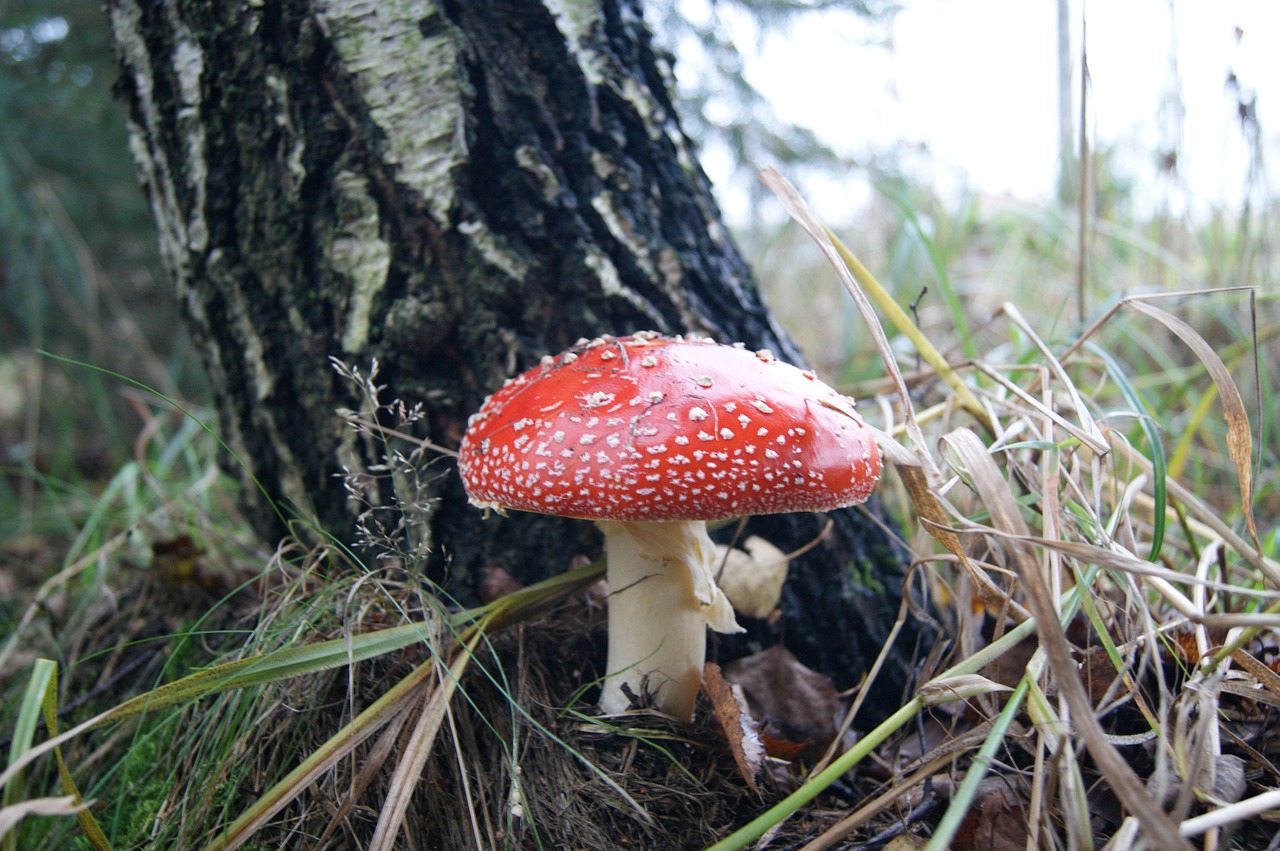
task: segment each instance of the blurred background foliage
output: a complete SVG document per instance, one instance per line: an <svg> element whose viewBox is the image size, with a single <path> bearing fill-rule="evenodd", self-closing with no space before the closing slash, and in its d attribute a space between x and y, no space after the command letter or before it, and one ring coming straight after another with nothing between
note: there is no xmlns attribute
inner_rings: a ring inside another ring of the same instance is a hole
<svg viewBox="0 0 1280 851"><path fill-rule="evenodd" d="M31 488L32 474L58 478L107 477L128 455L139 421L128 414L117 383L37 355L44 350L136 378L166 393L198 393L201 385L159 266L153 223L130 160L123 110L110 93L116 74L106 18L99 5L68 0L0 3L0 320L0 432L6 488Z"/></svg>

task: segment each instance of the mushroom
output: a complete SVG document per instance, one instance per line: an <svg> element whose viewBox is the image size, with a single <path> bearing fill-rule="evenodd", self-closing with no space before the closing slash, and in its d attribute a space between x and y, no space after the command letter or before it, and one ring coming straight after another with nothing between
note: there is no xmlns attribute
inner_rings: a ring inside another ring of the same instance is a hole
<svg viewBox="0 0 1280 851"><path fill-rule="evenodd" d="M507 382L470 419L459 450L459 469L471 504L484 509L512 509L594 520L605 536L609 598L608 664L599 707L608 715L628 709L631 695L652 694L654 707L683 720L691 718L703 668L707 625L720 632L741 632L726 598L714 582L715 552L704 521L751 514L828 510L865 501L877 483L882 462L873 436L845 398L807 371L777 360L768 352L643 331L631 337L588 340Z"/></svg>

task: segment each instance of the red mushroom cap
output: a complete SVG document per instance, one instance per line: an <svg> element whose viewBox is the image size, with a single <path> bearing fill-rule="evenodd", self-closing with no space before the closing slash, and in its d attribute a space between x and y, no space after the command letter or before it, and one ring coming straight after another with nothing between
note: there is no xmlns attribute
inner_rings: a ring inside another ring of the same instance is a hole
<svg viewBox="0 0 1280 851"><path fill-rule="evenodd" d="M848 400L808 372L779 361L766 351L754 352L709 341L640 333L631 337L598 339L578 346L505 383L470 420L459 451L459 466L469 499L477 507L521 510L587 519L650 520L706 520L752 514L826 510L863 502L875 487L882 467L878 446Z"/></svg>

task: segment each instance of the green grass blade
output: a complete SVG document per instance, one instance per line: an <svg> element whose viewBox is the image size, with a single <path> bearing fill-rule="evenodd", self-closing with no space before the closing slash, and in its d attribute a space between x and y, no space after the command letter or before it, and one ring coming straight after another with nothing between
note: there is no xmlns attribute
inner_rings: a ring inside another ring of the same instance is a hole
<svg viewBox="0 0 1280 851"><path fill-rule="evenodd" d="M935 241L920 220L911 204L898 192L882 182L876 185L879 190L895 207L924 251L941 291L965 355L970 361L978 358L977 350L964 308L951 280L947 267L947 261Z"/></svg>
<svg viewBox="0 0 1280 851"><path fill-rule="evenodd" d="M0 774L0 784L6 783L28 763L81 733L146 713L231 689L265 684L300 675L322 671L397 650L424 640L432 627L427 623L413 623L377 632L289 648L212 667L128 700L25 752Z"/></svg>
<svg viewBox="0 0 1280 851"><path fill-rule="evenodd" d="M35 664L20 703L17 719L13 731L9 751L9 763L13 765L31 746L39 721L45 692L56 674L56 663L40 658ZM2 800L4 808L12 807L22 800L24 791L21 775L16 773L5 783ZM2 846L5 851L17 851L18 832L15 830L4 837Z"/></svg>
<svg viewBox="0 0 1280 851"><path fill-rule="evenodd" d="M216 431L174 399L138 380L93 364L61 356L47 351L39 350L39 354L55 361L89 370L122 381L156 397L194 422L217 442L221 449L227 452L237 465L247 473L250 479L282 523L287 524L288 519L267 491L264 485L250 472L248 467Z"/></svg>
<svg viewBox="0 0 1280 851"><path fill-rule="evenodd" d="M388 653L425 640L432 628L431 623L419 622L379 631L278 650L270 653L216 666L193 674L122 703L109 712L110 718L104 718L102 723L114 722L145 712L167 707L230 689L262 685L305 674L315 673Z"/></svg>
<svg viewBox="0 0 1280 851"><path fill-rule="evenodd" d="M738 851L762 836L771 828L793 814L823 791L872 752L891 735L904 726L924 708L924 699L917 697L908 702L817 775L812 778L787 797L735 833L709 847L706 851Z"/></svg>
<svg viewBox="0 0 1280 851"><path fill-rule="evenodd" d="M1014 690L994 723L978 753L966 771L964 779L958 787L946 812L935 830L924 851L945 851L950 847L963 819L968 813L981 781L985 777L1005 739L1012 722L1018 713L1027 694L1032 673L1028 671Z"/></svg>
<svg viewBox="0 0 1280 851"><path fill-rule="evenodd" d="M955 392L959 404L981 422L986 429L991 429L990 417L969 386L965 384L946 359L901 307L890 293L829 228L825 233L830 237L832 244L851 274L871 302L883 312L897 330L911 341L913 346L920 355Z"/></svg>

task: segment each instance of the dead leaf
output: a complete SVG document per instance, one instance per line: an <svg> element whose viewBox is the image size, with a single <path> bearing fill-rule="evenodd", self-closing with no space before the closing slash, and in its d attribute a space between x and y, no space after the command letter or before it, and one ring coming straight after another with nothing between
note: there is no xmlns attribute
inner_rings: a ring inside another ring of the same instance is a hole
<svg viewBox="0 0 1280 851"><path fill-rule="evenodd" d="M988 777L981 782L971 806L962 820L951 845L952 851L1024 851L1028 840L1027 817L1027 800L1020 790L1014 788L1008 779L1000 777Z"/></svg>
<svg viewBox="0 0 1280 851"><path fill-rule="evenodd" d="M488 603L521 589L523 585L504 569L495 565L490 564L484 566L480 585L478 589L478 595L481 603Z"/></svg>
<svg viewBox="0 0 1280 851"><path fill-rule="evenodd" d="M1109 693L1114 697L1112 687L1115 681L1120 675L1106 649L1100 646L1093 646L1086 652L1079 673L1091 703L1098 707Z"/></svg>
<svg viewBox="0 0 1280 851"><path fill-rule="evenodd" d="M736 611L746 617L767 618L777 607L788 572L789 556L761 537L753 535L744 540L743 549L721 545L716 546L716 558L720 568L717 578L717 583Z"/></svg>
<svg viewBox="0 0 1280 851"><path fill-rule="evenodd" d="M725 680L718 665L713 662L707 662L704 667L703 689L710 701L713 713L723 733L740 773L750 789L758 796L763 796L755 780L761 767L765 753L760 737L758 725L747 709L747 704L740 687L731 684Z"/></svg>
<svg viewBox="0 0 1280 851"><path fill-rule="evenodd" d="M1038 647L1037 638L1033 635L1024 639L987 665L983 670L983 674L992 680L1005 686L1014 687L1025 677L1028 666ZM983 636L989 638L995 624L994 619L988 616Z"/></svg>
<svg viewBox="0 0 1280 851"><path fill-rule="evenodd" d="M725 678L741 687L752 715L760 722L766 743L771 740L794 753L798 744L796 756L810 762L820 758L837 735L841 706L839 695L830 678L804 666L781 644L725 665ZM782 756L771 747L768 752L772 756Z"/></svg>

